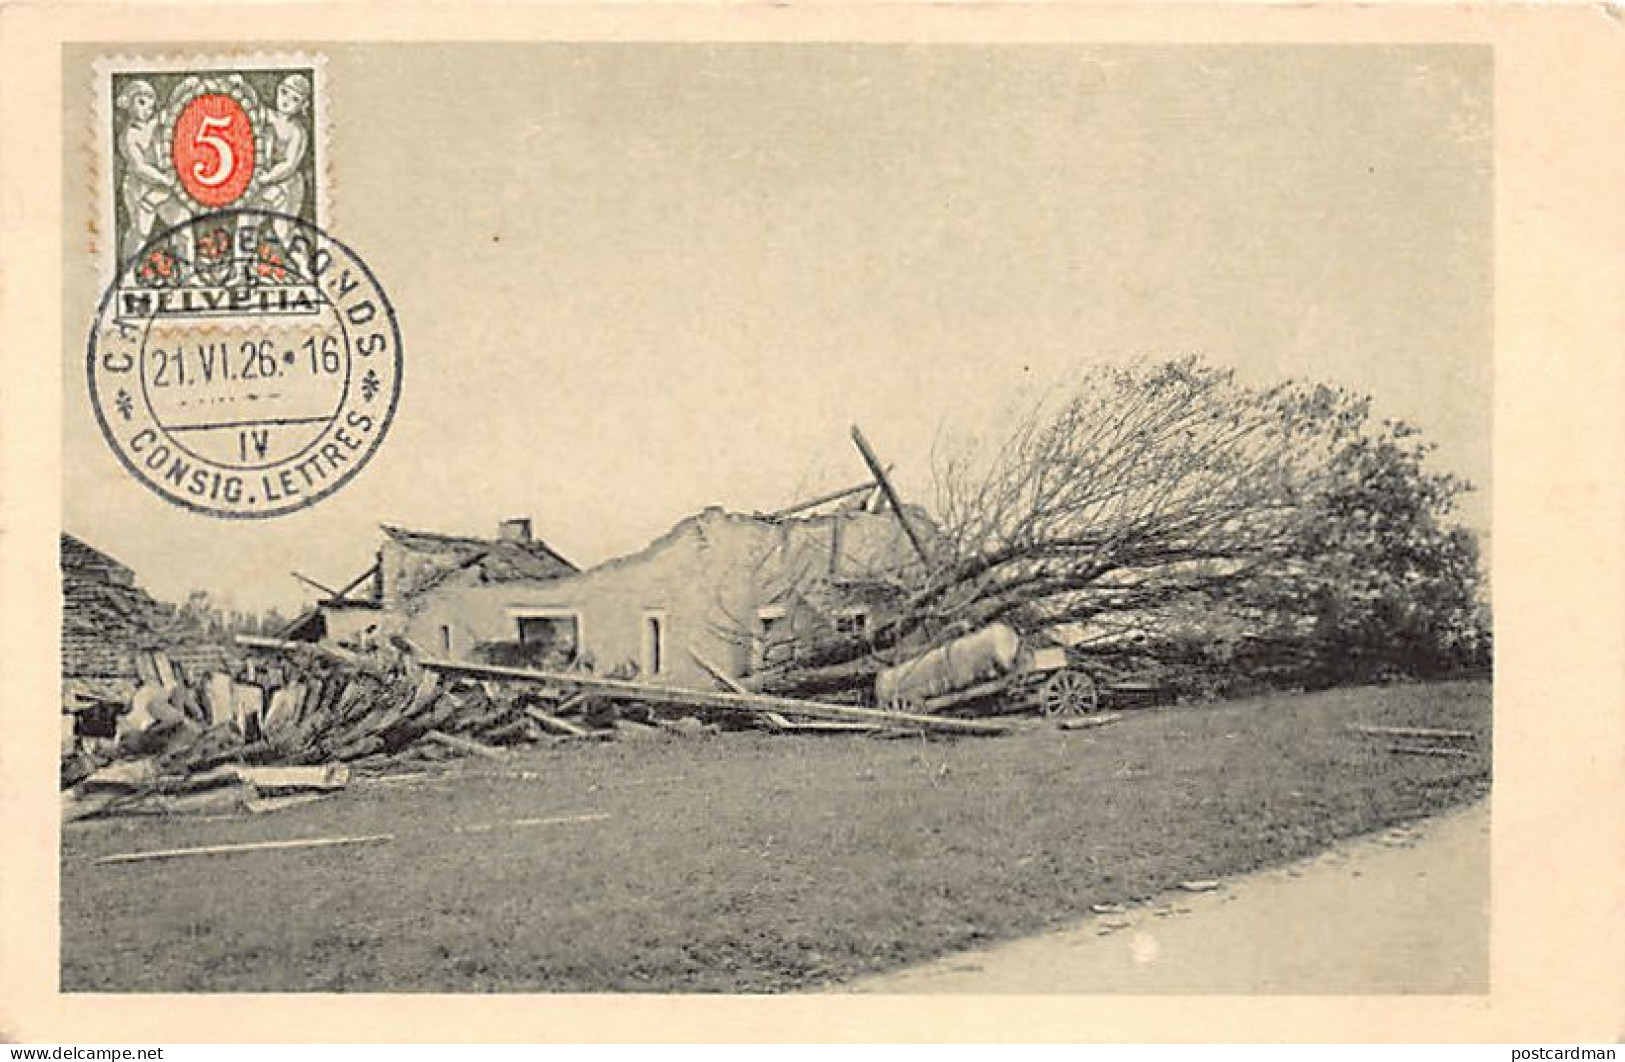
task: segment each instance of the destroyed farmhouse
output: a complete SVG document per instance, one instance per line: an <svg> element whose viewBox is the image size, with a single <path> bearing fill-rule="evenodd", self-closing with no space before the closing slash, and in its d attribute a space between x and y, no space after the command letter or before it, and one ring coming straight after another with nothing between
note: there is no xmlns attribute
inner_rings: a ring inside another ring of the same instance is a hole
<svg viewBox="0 0 1625 1062"><path fill-rule="evenodd" d="M532 534L529 520L504 521L497 538L482 539L384 527L377 563L342 592L323 600L291 628L289 638L354 647L397 637L421 653L449 660L591 672L673 686L705 686L711 681L701 660L738 677L793 659L804 640L831 632L861 634L894 597L900 579L918 559L896 515L860 501L820 513L740 514L713 507L684 519L640 551L580 571ZM928 532L929 522L922 511L909 507L909 523Z"/></svg>
<svg viewBox="0 0 1625 1062"><path fill-rule="evenodd" d="M61 670L66 692L71 696L91 689L133 687L141 654L162 651L176 662L199 668L221 667L227 655L219 647L200 642L195 631L187 629L172 612L139 586L133 569L71 534L61 533L59 545L63 595Z"/></svg>

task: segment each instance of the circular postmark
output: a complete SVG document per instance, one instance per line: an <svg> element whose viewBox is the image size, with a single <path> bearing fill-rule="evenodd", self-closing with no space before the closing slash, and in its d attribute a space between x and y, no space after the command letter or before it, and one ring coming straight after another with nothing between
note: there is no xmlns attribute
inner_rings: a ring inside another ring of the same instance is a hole
<svg viewBox="0 0 1625 1062"><path fill-rule="evenodd" d="M401 339L394 309L370 269L351 249L305 220L267 210L237 209L204 214L157 234L123 265L99 304L88 343L87 371L90 397L105 439L126 469L151 490L184 509L226 518L271 518L311 505L342 487L368 462L385 437L399 398L402 362Z"/></svg>

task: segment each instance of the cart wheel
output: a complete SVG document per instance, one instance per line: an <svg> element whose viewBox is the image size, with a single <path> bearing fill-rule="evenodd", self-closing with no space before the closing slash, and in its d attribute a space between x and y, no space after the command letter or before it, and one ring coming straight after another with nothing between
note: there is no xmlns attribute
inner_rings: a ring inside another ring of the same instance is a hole
<svg viewBox="0 0 1625 1062"><path fill-rule="evenodd" d="M1095 682L1086 672L1064 669L1052 674L1044 683L1038 693L1040 709L1045 716L1093 714L1098 708L1098 695Z"/></svg>

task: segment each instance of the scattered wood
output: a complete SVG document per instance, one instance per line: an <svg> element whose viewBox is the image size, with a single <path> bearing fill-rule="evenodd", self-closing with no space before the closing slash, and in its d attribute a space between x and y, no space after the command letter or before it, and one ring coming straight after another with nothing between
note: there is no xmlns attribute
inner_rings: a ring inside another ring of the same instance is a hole
<svg viewBox="0 0 1625 1062"><path fill-rule="evenodd" d="M1347 729L1363 734L1375 736L1406 737L1441 740L1464 741L1476 740L1478 735L1474 732L1465 730L1394 726L1362 725L1351 724Z"/></svg>
<svg viewBox="0 0 1625 1062"><path fill-rule="evenodd" d="M376 578L379 574L380 564L376 563L370 567L333 595L335 599L345 599L348 595L367 581Z"/></svg>
<svg viewBox="0 0 1625 1062"><path fill-rule="evenodd" d="M538 826L572 824L603 821L613 817L607 813L591 813L567 816L559 816L544 818L516 819L512 821L511 825L518 826Z"/></svg>
<svg viewBox="0 0 1625 1062"><path fill-rule="evenodd" d="M1118 721L1123 717L1118 713L1106 713L1102 714L1060 718L1056 724L1058 729L1070 731L1089 729L1107 725Z"/></svg>
<svg viewBox="0 0 1625 1062"><path fill-rule="evenodd" d="M305 694L305 684L296 681L282 687L271 694L263 719L263 728L269 734L293 725L298 718Z"/></svg>
<svg viewBox="0 0 1625 1062"><path fill-rule="evenodd" d="M1180 882L1179 888L1188 892L1210 892L1222 888L1222 883L1212 879L1203 879Z"/></svg>
<svg viewBox="0 0 1625 1062"><path fill-rule="evenodd" d="M442 731L434 730L424 735L425 739L437 743L454 750L468 753L490 759L504 759L504 753L498 749L468 738L448 734Z"/></svg>
<svg viewBox="0 0 1625 1062"><path fill-rule="evenodd" d="M653 739L666 740L666 735L660 728L628 719L616 720L614 726L615 732L626 739L637 741L647 741Z"/></svg>
<svg viewBox="0 0 1625 1062"><path fill-rule="evenodd" d="M371 785L384 785L415 784L436 779L437 775L424 771L413 771L402 773L381 775L365 779L365 783Z"/></svg>
<svg viewBox="0 0 1625 1062"><path fill-rule="evenodd" d="M555 707L551 714L558 716L566 716L581 710L588 699L588 695L583 692L574 692L564 697Z"/></svg>
<svg viewBox="0 0 1625 1062"><path fill-rule="evenodd" d="M61 818L63 822L72 822L113 810L130 802L136 797L128 790L87 791L82 789L75 789L62 792Z"/></svg>
<svg viewBox="0 0 1625 1062"><path fill-rule="evenodd" d="M525 714L550 730L572 737L583 738L592 737L592 732L587 729L569 721L532 707L525 709Z"/></svg>
<svg viewBox="0 0 1625 1062"><path fill-rule="evenodd" d="M235 644L248 648L286 652L299 652L312 653L358 669L363 666L363 659L356 653L323 643L295 641L256 635L239 634L234 637Z"/></svg>
<svg viewBox="0 0 1625 1062"><path fill-rule="evenodd" d="M157 681L166 692L173 692L180 683L174 666L168 655L161 651L155 651L152 655L152 662Z"/></svg>
<svg viewBox="0 0 1625 1062"><path fill-rule="evenodd" d="M873 732L881 728L872 723L823 720L791 720L778 712L761 712L761 717L769 724L770 728L779 731L801 733L846 733Z"/></svg>
<svg viewBox="0 0 1625 1062"><path fill-rule="evenodd" d="M875 483L882 491L893 512L894 516L922 563L930 566L931 560L923 543L908 517L900 498L884 467L858 426L852 425L851 436L863 459L873 475Z"/></svg>
<svg viewBox="0 0 1625 1062"><path fill-rule="evenodd" d="M1388 751L1400 754L1449 757L1472 757L1478 754L1473 751L1449 747L1393 745L1389 747Z"/></svg>
<svg viewBox="0 0 1625 1062"><path fill-rule="evenodd" d="M143 788L152 784L160 776L155 760L150 758L115 763L101 768L88 776L79 785L84 791L110 788L128 790Z"/></svg>
<svg viewBox="0 0 1625 1062"><path fill-rule="evenodd" d="M313 588L330 599L339 598L339 592L297 571L290 571L293 578Z"/></svg>
<svg viewBox="0 0 1625 1062"><path fill-rule="evenodd" d="M234 718L241 732L246 736L260 733L265 703L265 690L259 686L242 683L236 683L233 690Z"/></svg>
<svg viewBox="0 0 1625 1062"><path fill-rule="evenodd" d="M317 766L262 766L229 768L238 780L254 786L257 791L284 790L292 789L330 791L344 788L349 784L350 768L342 763L329 763Z"/></svg>
<svg viewBox="0 0 1625 1062"><path fill-rule="evenodd" d="M192 857L267 851L277 851L344 846L387 842L395 840L394 834L375 834L370 835L255 842L192 847L125 853L101 857L92 861L93 865L112 865Z"/></svg>
<svg viewBox="0 0 1625 1062"><path fill-rule="evenodd" d="M221 672L214 672L207 677L203 689L203 698L211 725L222 725L232 720L234 712L234 683L230 676Z"/></svg>
<svg viewBox="0 0 1625 1062"><path fill-rule="evenodd" d="M145 681L124 705L110 701L118 729L104 745L93 746L77 732L62 748L63 821L128 812L172 813L234 801L257 809L287 806L275 798L306 793L330 793L348 785L350 762L374 768L466 755L498 760L515 744L545 741L548 735L597 739L700 736L743 722L789 733L921 732L1002 733L1008 728L998 723L754 694L709 661L697 658L727 692L687 690L593 676L418 659L389 643L361 656L328 646L244 634L238 644L261 652L195 680L150 652L142 656Z"/></svg>
<svg viewBox="0 0 1625 1062"><path fill-rule="evenodd" d="M174 815L191 815L241 811L253 796L252 788L236 783L224 786L185 792L156 792L132 801L122 812L126 814Z"/></svg>
<svg viewBox="0 0 1625 1062"><path fill-rule="evenodd" d="M692 647L688 647L687 651L696 664L729 692L742 695L748 695L750 691L720 668L711 662Z"/></svg>
<svg viewBox="0 0 1625 1062"><path fill-rule="evenodd" d="M925 715L795 699L761 694L745 694L701 691L600 677L583 673L554 672L430 659L421 662L424 667L449 673L481 678L504 679L579 688L604 698L632 700L654 705L675 705L693 709L710 709L759 713L766 711L846 721L852 719L912 728L936 729L965 734L1002 734L1009 730L1005 725L989 721Z"/></svg>
<svg viewBox="0 0 1625 1062"><path fill-rule="evenodd" d="M875 489L877 485L872 479L856 485L827 493L792 505L771 513L761 514L762 518L768 520L779 520L812 509L846 499L861 494L865 494Z"/></svg>
<svg viewBox="0 0 1625 1062"><path fill-rule="evenodd" d="M686 736L713 735L720 732L720 728L716 724L706 723L692 717L685 716L677 719L664 719L656 717L651 720L653 725L670 732Z"/></svg>
<svg viewBox="0 0 1625 1062"><path fill-rule="evenodd" d="M283 810L329 799L333 794L322 792L311 792L272 797L256 797L245 799L244 806L250 813L261 814Z"/></svg>

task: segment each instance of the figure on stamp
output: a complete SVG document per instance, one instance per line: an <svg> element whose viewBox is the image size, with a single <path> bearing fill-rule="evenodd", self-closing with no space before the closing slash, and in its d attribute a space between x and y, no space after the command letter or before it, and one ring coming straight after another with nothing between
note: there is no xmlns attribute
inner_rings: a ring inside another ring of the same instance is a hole
<svg viewBox="0 0 1625 1062"><path fill-rule="evenodd" d="M262 107L260 115L264 166L256 170L250 182L247 200L248 205L285 215L298 216L303 206L306 192L302 165L309 148L308 134L301 119L308 107L312 93L311 80L302 73L291 73L278 83L275 93L274 105ZM278 220L271 223L279 244L286 246L290 222Z"/></svg>
<svg viewBox="0 0 1625 1062"><path fill-rule="evenodd" d="M179 200L177 178L171 167L168 151L160 135L157 93L148 81L137 79L126 85L115 100L115 107L129 116L116 145L125 167L120 192L130 219L120 251L121 257L127 259L136 254L149 238L157 221L168 227L183 223L191 214Z"/></svg>

